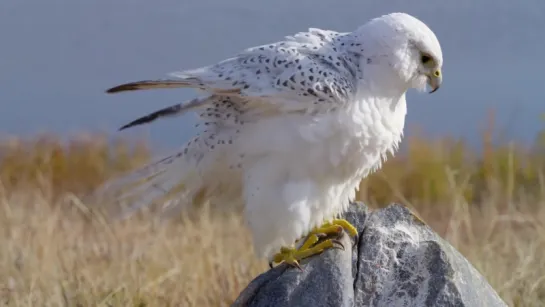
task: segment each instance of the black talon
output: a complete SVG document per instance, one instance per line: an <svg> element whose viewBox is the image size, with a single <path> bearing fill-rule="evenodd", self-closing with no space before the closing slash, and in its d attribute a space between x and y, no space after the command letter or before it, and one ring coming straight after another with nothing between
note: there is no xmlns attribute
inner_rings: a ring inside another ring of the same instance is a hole
<svg viewBox="0 0 545 307"><path fill-rule="evenodd" d="M269 263L270 270L271 269L275 268L273 267L273 263L271 260Z"/></svg>
<svg viewBox="0 0 545 307"><path fill-rule="evenodd" d="M303 272L303 270L299 263L295 262L297 263L287 263L288 265L289 266L293 268L297 268L299 271Z"/></svg>
<svg viewBox="0 0 545 307"><path fill-rule="evenodd" d="M318 238L320 240L328 237L328 235L323 233L317 233L316 235Z"/></svg>
<svg viewBox="0 0 545 307"><path fill-rule="evenodd" d="M344 252L345 248L343 243L342 245L342 242L336 239L332 239L331 242L335 244L335 243L339 246L336 248L342 249Z"/></svg>
<svg viewBox="0 0 545 307"><path fill-rule="evenodd" d="M342 231L337 234L336 238L337 240L341 240L345 235L347 235L346 231L343 229Z"/></svg>

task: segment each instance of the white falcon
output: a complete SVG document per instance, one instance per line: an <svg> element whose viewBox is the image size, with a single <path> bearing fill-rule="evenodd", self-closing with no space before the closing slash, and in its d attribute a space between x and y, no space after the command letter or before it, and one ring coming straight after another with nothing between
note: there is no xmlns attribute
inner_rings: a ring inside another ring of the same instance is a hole
<svg viewBox="0 0 545 307"><path fill-rule="evenodd" d="M130 205L129 213L164 198L167 193L174 194L177 208L183 208L184 204L208 202L216 206L243 205L245 219L252 234L256 254L273 262L284 262L298 267L300 260L336 246L336 239L318 240L326 235L342 234L344 230L353 235L358 233L347 221L338 218L354 199L361 180L371 172L378 169L389 153L394 154L402 138L407 109L405 95L409 87L425 91L427 84L434 93L441 84L442 51L436 35L421 21L405 13L393 13L372 19L352 32L344 33L312 28L274 43L250 48L233 57L209 66L172 73L172 79L134 82L108 89L108 93L137 90L186 87L199 90L205 96L160 110L125 125L122 129L149 122L161 117L181 115L190 110L198 110L202 121L200 133L174 154L162 158L134 172L105 184L103 191L116 192L119 198Z"/></svg>

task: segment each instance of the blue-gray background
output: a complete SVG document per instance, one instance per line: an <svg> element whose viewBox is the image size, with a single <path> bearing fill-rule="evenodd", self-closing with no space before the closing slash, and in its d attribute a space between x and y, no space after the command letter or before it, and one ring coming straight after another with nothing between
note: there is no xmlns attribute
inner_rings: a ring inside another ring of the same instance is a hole
<svg viewBox="0 0 545 307"><path fill-rule="evenodd" d="M186 89L136 92L116 95L104 95L105 88L128 81L165 77L168 72L201 66L232 56L240 50L252 46L278 40L284 36L312 27L350 31L375 16L394 11L404 11L419 17L434 30L442 45L444 57L444 86L434 95L422 94L411 91L408 96L409 102L408 127L419 126L429 136L453 135L466 137L471 143L477 143L489 109L495 109L501 138L530 142L541 127L540 114L545 111L543 96L545 60L545 0L465 0L447 1L425 0L371 1L280 0L270 1L246 0L210 0L188 1L160 0L3 0L0 5L0 133L27 136L46 131L68 136L82 131L115 132L120 125L156 109L191 98L195 93ZM149 136L156 145L171 147L184 142L194 130L195 116L190 114L182 118L162 121L123 134Z"/></svg>

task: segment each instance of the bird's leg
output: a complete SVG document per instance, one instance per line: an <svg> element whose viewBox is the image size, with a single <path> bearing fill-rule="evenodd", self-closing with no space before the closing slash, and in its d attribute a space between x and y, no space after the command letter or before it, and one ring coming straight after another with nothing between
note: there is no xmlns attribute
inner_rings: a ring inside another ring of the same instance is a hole
<svg viewBox="0 0 545 307"><path fill-rule="evenodd" d="M336 219L332 221L324 223L323 225L312 230L299 248L282 247L279 253L274 255L270 266L274 263L284 262L291 266L298 267L301 271L302 269L299 264L300 260L319 254L330 248L335 248L344 249L344 245L338 239L343 235L344 231L348 232L351 236L357 236L357 229L347 221L343 219ZM321 242L319 242L323 238L327 238ZM335 238L328 238L332 236Z"/></svg>

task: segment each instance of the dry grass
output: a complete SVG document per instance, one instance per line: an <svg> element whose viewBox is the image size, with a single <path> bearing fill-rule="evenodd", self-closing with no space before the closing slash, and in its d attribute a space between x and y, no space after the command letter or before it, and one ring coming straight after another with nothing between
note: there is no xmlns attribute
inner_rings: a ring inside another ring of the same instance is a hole
<svg viewBox="0 0 545 307"><path fill-rule="evenodd" d="M154 224L152 219L140 216L125 222L109 225L87 211L78 197L89 191L105 178L141 163L149 157L145 144L130 146L121 141L109 145L101 136L75 138L64 144L52 136L43 136L32 140L7 139L0 143L0 222L3 226L0 235L0 300L8 306L227 306L253 277L266 269L266 263L254 259L248 234L237 213L219 215L204 210L198 215L165 225ZM511 145L492 147L489 132L483 134L484 153L471 152L462 142L454 140L429 141L421 138L405 140L409 150L386 164L383 170L362 183L360 199L376 206L398 200L414 208L439 233L460 250L484 275L510 306L541 306L545 304L545 210L544 157L540 145L529 149Z"/></svg>
<svg viewBox="0 0 545 307"><path fill-rule="evenodd" d="M99 219L84 219L77 211L77 199L60 200L53 209L48 205L46 200L40 192L16 193L11 198L2 200L3 209L0 215L4 230L0 238L2 246L0 277L2 300L11 306L228 306L250 279L265 269L265 264L254 259L250 251L251 242L238 217L234 215L215 218L205 212L196 220L186 220L182 223L167 226L154 224L150 219L134 220L109 226L101 223ZM25 203L26 209L19 205Z"/></svg>

